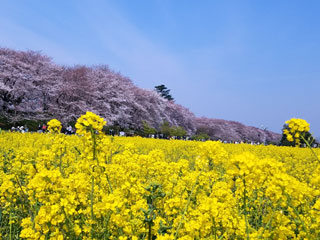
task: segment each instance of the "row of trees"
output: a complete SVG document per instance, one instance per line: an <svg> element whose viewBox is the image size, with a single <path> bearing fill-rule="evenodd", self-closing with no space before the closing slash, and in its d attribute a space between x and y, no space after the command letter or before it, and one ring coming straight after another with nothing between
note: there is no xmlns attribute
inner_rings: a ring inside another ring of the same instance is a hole
<svg viewBox="0 0 320 240"><path fill-rule="evenodd" d="M187 135L187 132L183 127L179 126L169 126L171 125L167 122L165 122L160 125L160 129L159 131L154 128L153 128L145 121L143 121L143 132L144 136L148 136L157 134L159 133L164 135L164 137L168 137L175 136L179 138L181 138Z"/></svg>
<svg viewBox="0 0 320 240"><path fill-rule="evenodd" d="M161 123L167 122L172 126L182 126L190 134L194 134L196 126L194 114L184 107L175 103L167 88L160 85L154 90L147 90L136 87L129 78L111 70L106 65L92 66L77 66L71 67L55 65L50 58L36 52L26 52L0 48L0 115L12 122L18 122L25 119L34 120L47 120L53 118L60 119L65 124L75 121L78 117L87 111L94 112L106 119L109 125L118 125L122 128L133 129L140 129L142 120L148 121L151 127L159 129Z"/></svg>
<svg viewBox="0 0 320 240"><path fill-rule="evenodd" d="M214 119L198 118L186 108L174 102L169 90L164 84L156 86L154 90L141 89L134 85L130 79L109 69L107 65L91 66L75 66L71 67L57 65L48 57L42 54L30 51L26 52L0 48L0 119L4 119L9 123L25 125L21 123L28 120L28 124L40 121L44 122L56 117L65 125L70 124L87 111L93 112L106 119L107 125L117 129L129 129L133 131L137 131L144 128L143 121L147 122L152 129L162 130L168 135L182 135L185 130L189 136L195 135L230 141L239 141L243 140L279 142L281 135L251 127L236 122Z"/></svg>

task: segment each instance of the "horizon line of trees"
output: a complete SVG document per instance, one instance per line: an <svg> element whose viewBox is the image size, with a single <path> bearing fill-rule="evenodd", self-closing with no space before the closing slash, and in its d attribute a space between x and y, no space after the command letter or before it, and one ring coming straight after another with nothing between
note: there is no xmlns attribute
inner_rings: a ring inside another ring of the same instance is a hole
<svg viewBox="0 0 320 240"><path fill-rule="evenodd" d="M193 134L188 134L186 130L181 126L172 126L169 122L165 121L161 123L158 129L151 126L147 121L143 120L141 126L137 128L127 128L123 127L118 123L110 124L103 127L103 132L108 135L118 135L123 132L128 136L138 136L152 138L157 138L168 139L172 137L176 139L187 139L199 141L215 140L219 140L223 142L234 143L238 143L242 142L246 143L259 142L257 141L247 140L237 141L236 139L227 141L217 136L210 137L203 129L199 129ZM47 124L48 120L24 120L13 123L0 116L0 129L5 130L9 130L13 127L24 126L32 132L35 132L39 130L39 126L42 126L43 124ZM75 121L64 124L63 123L62 132L65 133L68 125L75 127ZM263 143L266 144L279 145L279 143L270 141ZM260 142L261 144L264 142Z"/></svg>
<svg viewBox="0 0 320 240"><path fill-rule="evenodd" d="M175 103L169 89L163 84L156 86L154 90L142 89L134 85L130 79L110 69L107 65L89 66L82 65L70 66L63 66L56 64L48 57L38 52L30 51L17 51L0 47L0 114L11 122L16 123L24 121L35 121L55 118L60 120L64 124L75 121L82 114L87 111L95 112L106 120L110 126L119 126L124 129L141 129L143 119L152 127L160 131L162 123L168 122L170 126L181 126L170 129L170 134L174 133L180 135L185 130L188 135L207 135L212 139L221 139L231 141L251 140L257 142L271 141L276 142L280 140L280 134L265 131L236 122L216 119L199 118L182 105Z"/></svg>
<svg viewBox="0 0 320 240"><path fill-rule="evenodd" d="M124 128L118 123L110 124L103 127L103 132L108 135L119 135L120 132L124 132L128 136L137 136L159 138L168 139L172 137L179 139L187 139L200 141L213 140L218 140L226 142L238 142L251 143L256 141L247 140L243 140L239 141L235 140L230 140L226 141L218 137L212 136L211 137L207 134L205 130L200 128L196 130L195 134L190 135L182 126L172 126L169 122L165 121L161 123L158 129L151 126L147 121L143 120L140 127L136 128ZM13 127L23 126L30 130L35 132L39 130L39 126L42 126L43 124L47 124L48 120L24 120L15 122L11 122L7 119L0 115L0 130L11 130L12 126ZM290 146L294 147L298 145L294 141L292 142L288 141L286 135L283 133L280 142L265 141L264 144L271 145L286 146ZM311 146L320 147L319 142L312 135L309 131L304 134L305 138ZM75 121L63 124L62 132L66 132L67 126L75 127ZM288 125L284 123L283 129L288 129ZM304 145L300 145L300 147L304 147Z"/></svg>
<svg viewBox="0 0 320 240"><path fill-rule="evenodd" d="M106 134L113 135L117 135L121 132L125 132L128 135L136 135L146 137L151 137L151 135L161 135L162 138L176 137L181 140L184 137L190 136L185 129L181 126L174 126L170 125L170 123L166 121L162 123L158 129L151 127L149 123L143 120L141 126L137 128L125 128L117 123L110 125L104 126L103 130ZM31 131L35 132L39 130L39 126L46 125L49 120L23 120L13 123L4 118L0 116L0 129L5 130L10 130L14 127L23 126ZM69 125L75 128L75 121L69 122L63 125L62 129L63 133Z"/></svg>

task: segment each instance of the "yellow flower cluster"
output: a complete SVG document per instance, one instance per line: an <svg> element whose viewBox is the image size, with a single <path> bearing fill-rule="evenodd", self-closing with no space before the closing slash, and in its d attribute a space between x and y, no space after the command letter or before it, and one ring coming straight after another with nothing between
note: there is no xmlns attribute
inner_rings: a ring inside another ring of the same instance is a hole
<svg viewBox="0 0 320 240"><path fill-rule="evenodd" d="M50 120L47 124L48 124L48 131L51 133L60 133L61 131L62 126L60 121L56 119L54 119Z"/></svg>
<svg viewBox="0 0 320 240"><path fill-rule="evenodd" d="M171 141L154 139L110 137L100 134L95 137L87 138L86 130L100 131L105 123L102 119L86 113L77 124L83 136L47 135L32 133L4 132L0 133L0 235L4 239L183 239L320 239L320 164L307 149L270 146L255 146L244 144L223 144L219 142L199 142L176 140ZM320 150L315 150L316 155L320 155Z"/></svg>
<svg viewBox="0 0 320 240"><path fill-rule="evenodd" d="M77 121L76 125L75 126L77 130L77 134L82 135L90 135L92 131L94 131L101 132L103 128L106 124L106 122L104 119L97 115L91 112L86 112L86 114L82 115Z"/></svg>
<svg viewBox="0 0 320 240"><path fill-rule="evenodd" d="M300 139L301 135L310 130L310 125L303 119L302 119L293 118L285 122L287 126L288 127L283 130L283 133L287 136L287 140L291 142L295 141L298 145L300 143Z"/></svg>

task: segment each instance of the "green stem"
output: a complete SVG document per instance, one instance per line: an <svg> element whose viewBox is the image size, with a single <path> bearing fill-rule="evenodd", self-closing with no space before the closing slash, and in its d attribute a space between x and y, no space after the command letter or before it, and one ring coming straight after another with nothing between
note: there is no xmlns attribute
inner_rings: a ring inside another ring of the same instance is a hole
<svg viewBox="0 0 320 240"><path fill-rule="evenodd" d="M28 197L24 191L20 182L20 180L18 176L16 175L15 175L17 182L22 193L25 201L28 207L29 214L31 218L33 225L34 223L34 216L31 209L30 204L28 200Z"/></svg>
<svg viewBox="0 0 320 240"><path fill-rule="evenodd" d="M295 207L296 206L293 206L290 195L286 193L284 194L286 195L288 200L288 204L294 211L298 219L302 225L303 228L306 234L307 239L310 239L309 232L308 233L307 228L304 221L300 218L300 215L298 211Z"/></svg>
<svg viewBox="0 0 320 240"><path fill-rule="evenodd" d="M216 240L217 238L217 232L215 219L213 217L214 229L214 239Z"/></svg>
<svg viewBox="0 0 320 240"><path fill-rule="evenodd" d="M149 222L148 225L149 229L148 236L148 240L152 240L152 222Z"/></svg>
<svg viewBox="0 0 320 240"><path fill-rule="evenodd" d="M111 184L110 180L108 176L108 174L106 174L106 178L110 189L110 192L113 193L112 185Z"/></svg>
<svg viewBox="0 0 320 240"><path fill-rule="evenodd" d="M64 175L62 167L62 153L59 157L59 169L62 176L63 178L64 176Z"/></svg>
<svg viewBox="0 0 320 240"><path fill-rule="evenodd" d="M9 239L11 240L12 238L12 223L11 222L12 218L12 214L10 209L9 220L10 228L10 232Z"/></svg>
<svg viewBox="0 0 320 240"><path fill-rule="evenodd" d="M93 128L91 126L91 134L93 141L93 160L97 160L97 165L99 168L99 162L96 156L96 135Z"/></svg>
<svg viewBox="0 0 320 240"><path fill-rule="evenodd" d="M273 207L272 209L273 211L271 216L265 227L264 226L263 230L258 237L258 239L261 239L263 234L264 234L265 230L269 228L269 226L271 223L275 214L275 211Z"/></svg>
<svg viewBox="0 0 320 240"><path fill-rule="evenodd" d="M245 217L246 231L246 236L247 240L251 239L249 237L249 231L248 222L247 215L247 211L246 198L247 200L246 191L246 183L245 179L243 179L244 187L244 196L243 200L244 204L244 213ZM245 175L244 176L245 178Z"/></svg>
<svg viewBox="0 0 320 240"><path fill-rule="evenodd" d="M64 213L66 220L67 218L67 221L69 224L68 223L69 227L67 228L71 228L73 230L74 229L74 225L72 221L69 217L64 208L62 209L63 211L63 215Z"/></svg>
<svg viewBox="0 0 320 240"><path fill-rule="evenodd" d="M307 140L305 139L303 135L301 135L301 136L303 140L311 151L317 160L320 162L320 159L319 158L314 151Z"/></svg>
<svg viewBox="0 0 320 240"><path fill-rule="evenodd" d="M198 183L198 180L201 174L202 171L202 169L196 179L196 181L192 187L190 194L188 198L188 200L184 210L181 216L181 218L176 231L175 234L174 240L176 240L178 235L178 233L181 227L182 223L184 219L184 217L188 209L188 207L191 201L191 197L195 188Z"/></svg>
<svg viewBox="0 0 320 240"><path fill-rule="evenodd" d="M94 176L92 176L91 191L90 201L91 213L91 235L93 238L93 226L94 214L93 210L94 194Z"/></svg>

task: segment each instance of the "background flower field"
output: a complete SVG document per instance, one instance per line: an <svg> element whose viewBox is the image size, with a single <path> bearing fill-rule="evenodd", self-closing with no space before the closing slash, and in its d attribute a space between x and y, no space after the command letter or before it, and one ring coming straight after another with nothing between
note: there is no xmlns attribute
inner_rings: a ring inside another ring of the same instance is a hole
<svg viewBox="0 0 320 240"><path fill-rule="evenodd" d="M99 133L99 119L96 119L96 132L85 133L85 123L83 123L83 136L68 136L60 134L18 133L1 132L0 137L0 231L2 239L195 239L320 239L320 163L309 149L286 147L224 144L210 141L204 142L147 139L139 137L110 137ZM319 150L315 150L316 155L320 155Z"/></svg>

